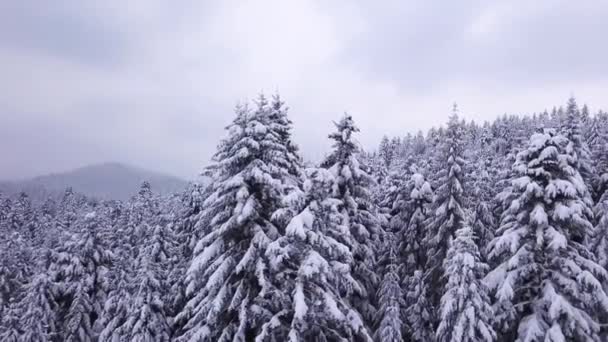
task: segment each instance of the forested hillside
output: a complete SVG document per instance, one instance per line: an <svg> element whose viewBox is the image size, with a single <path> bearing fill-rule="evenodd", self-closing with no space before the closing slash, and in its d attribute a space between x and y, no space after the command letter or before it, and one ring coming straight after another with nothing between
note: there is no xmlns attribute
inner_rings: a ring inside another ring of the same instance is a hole
<svg viewBox="0 0 608 342"><path fill-rule="evenodd" d="M0 341L175 341L179 342L228 341L599 341L608 338L608 116L607 112L591 113L572 98L552 110L523 116L501 116L492 122L472 123L455 107L446 113L447 122L426 132L383 138L376 150L364 151L357 141L359 130L352 115L336 116L334 131L328 137L334 145L319 164L304 161L292 136L287 106L278 95L268 98L261 94L252 104L236 107L234 117L210 164L201 173L213 180L207 184L191 183L183 193L159 196L147 181L127 202L91 199L68 188L60 200L50 198L40 205L31 203L27 195L0 195Z"/></svg>

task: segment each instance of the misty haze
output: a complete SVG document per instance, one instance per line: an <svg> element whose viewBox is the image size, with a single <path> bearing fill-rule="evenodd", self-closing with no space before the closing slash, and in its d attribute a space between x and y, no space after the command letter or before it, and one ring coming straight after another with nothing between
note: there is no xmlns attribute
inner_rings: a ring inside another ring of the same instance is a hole
<svg viewBox="0 0 608 342"><path fill-rule="evenodd" d="M150 1L0 0L0 342L149 342L282 341L551 342L608 340L608 47L608 1L383 1L379 2L299 0Z"/></svg>

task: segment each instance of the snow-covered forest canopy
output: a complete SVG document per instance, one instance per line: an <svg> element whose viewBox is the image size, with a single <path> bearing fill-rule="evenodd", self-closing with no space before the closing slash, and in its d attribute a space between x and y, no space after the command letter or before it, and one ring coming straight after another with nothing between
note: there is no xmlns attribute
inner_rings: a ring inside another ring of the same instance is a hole
<svg viewBox="0 0 608 342"><path fill-rule="evenodd" d="M592 113L573 98L552 110L525 116L506 115L485 123L465 121L466 113L446 110L447 123L425 132L383 138L376 150L364 151L356 139L360 129L351 115L336 116L334 132L329 135L333 147L318 164L304 161L292 136L288 108L279 96L259 96L249 104L238 106L211 164L201 171L211 182L190 184L185 192L162 197L145 181L129 201L102 201L67 190L59 201L51 199L34 206L25 193L16 196L0 195L0 341L173 341L182 342L229 341L600 341L608 338L608 113L600 111Z"/></svg>

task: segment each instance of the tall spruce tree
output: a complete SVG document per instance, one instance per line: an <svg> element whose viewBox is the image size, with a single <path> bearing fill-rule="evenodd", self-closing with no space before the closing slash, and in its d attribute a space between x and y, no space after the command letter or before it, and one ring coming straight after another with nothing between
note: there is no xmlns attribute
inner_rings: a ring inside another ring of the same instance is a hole
<svg viewBox="0 0 608 342"><path fill-rule="evenodd" d="M401 316L401 312L405 304L404 301L405 296L402 291L399 274L400 265L397 251L398 246L395 234L389 230L383 234L382 249L382 254L379 258L378 264L382 277L379 288L377 292L378 306L377 323L375 333L375 337L377 341L396 342L403 341L402 333L403 329L403 322Z"/></svg>
<svg viewBox="0 0 608 342"><path fill-rule="evenodd" d="M324 161L321 165L331 171L336 179L333 191L333 196L341 201L341 212L347 219L347 224L354 239L353 259L353 276L361 285L362 292L353 294L353 303L363 317L367 326L372 328L375 315L374 296L379 281L378 276L374 270L375 260L374 242L378 239L380 226L376 215L377 211L370 194L370 188L374 181L367 172L365 166L361 164L358 158L359 148L352 135L359 131L350 115L345 114L341 120L335 124L337 131L328 136L334 141L332 153Z"/></svg>
<svg viewBox="0 0 608 342"><path fill-rule="evenodd" d="M592 238L592 253L596 256L598 264L608 271L608 191L605 191L598 201L594 208L595 219L597 223Z"/></svg>
<svg viewBox="0 0 608 342"><path fill-rule="evenodd" d="M599 341L599 313L605 314L608 309L608 299L601 285L607 276L606 271L595 262L591 253L587 250L586 243L593 228L590 221L593 216L586 186L578 170L577 154L572 151L570 141L563 136L548 132L533 134L527 149L518 154L514 169L516 177L512 182L513 199L503 217L497 237L491 242L489 257L497 265L489 274L486 279L497 300L496 306L496 326L503 340L538 341Z"/></svg>
<svg viewBox="0 0 608 342"><path fill-rule="evenodd" d="M560 133L568 139L570 143L570 147L569 147L576 156L578 170L589 190L593 190L594 170L591 160L591 154L583 134L582 128L583 124L580 111L574 97L571 97L568 101L564 119L561 126Z"/></svg>
<svg viewBox="0 0 608 342"><path fill-rule="evenodd" d="M194 251L193 259L186 278L188 302L177 318L178 325L183 322L183 332L177 341L190 341L211 340L215 341L250 340L258 334L263 323L274 314L257 304L263 286L267 279L268 266L264 256L268 244L280 236L280 228L273 223L273 215L283 206L286 178L289 172L284 161L289 148L284 144L289 135L281 137L274 128L276 112L272 110L263 95L258 98L256 110L252 112L246 107L238 107L236 120L228 127L229 135L219 145L214 158L215 164L210 167L213 178L209 195L203 204L203 210L199 220L206 223Z"/></svg>
<svg viewBox="0 0 608 342"><path fill-rule="evenodd" d="M145 239L140 248L136 262L136 270L131 288L135 291L131 296L128 315L124 324L124 330L127 334L124 338L130 341L148 341L169 342L171 335L171 329L169 320L165 294L168 288L166 280L169 266L168 238L167 225L157 225L152 235Z"/></svg>
<svg viewBox="0 0 608 342"><path fill-rule="evenodd" d="M340 201L332 197L332 187L335 182L333 174L323 169L308 169L308 179L304 185L306 203L303 210L291 220L286 229L285 235L270 244L266 252L271 272L277 275L270 280L274 286L267 284L263 290L266 307L276 306L275 313L263 326L261 334L257 336L256 341L322 341L371 340L361 318L348 301L349 295L356 290L359 285L352 277L351 270L353 259L351 252L353 242L347 224L347 220L340 211Z"/></svg>
<svg viewBox="0 0 608 342"><path fill-rule="evenodd" d="M97 318L101 317L108 289L107 273L112 261L112 255L103 239L103 228L100 223L104 221L95 212L90 212L74 223L79 229L69 241L63 246L53 253L51 264L49 268L51 278L57 285L58 324L63 328L61 338L66 341L92 341L96 335L94 327Z"/></svg>
<svg viewBox="0 0 608 342"><path fill-rule="evenodd" d="M441 152L441 168L437 177L437 189L435 193L435 200L432 207L433 216L429 218L427 225L429 230L423 243L427 249L427 257L425 270L428 281L430 300L431 305L435 308L439 307L440 296L444 291L446 279L443 265L451 241L455 236L455 232L462 227L465 216L463 208L463 184L462 186L464 161L463 156L462 126L455 109L449 119Z"/></svg>
<svg viewBox="0 0 608 342"><path fill-rule="evenodd" d="M491 324L493 313L487 288L482 281L488 270L488 266L481 260L479 251L474 241L472 229L466 224L456 232L456 237L449 249L444 265L448 280L445 291L441 299L440 322L436 334L437 342L475 342L479 341L492 342L497 338Z"/></svg>
<svg viewBox="0 0 608 342"><path fill-rule="evenodd" d="M21 324L23 332L21 339L24 341L37 341L42 342L55 341L59 333L56 314L57 308L55 286L49 277L46 273L39 273L26 287L25 292L25 296L19 304L21 312Z"/></svg>

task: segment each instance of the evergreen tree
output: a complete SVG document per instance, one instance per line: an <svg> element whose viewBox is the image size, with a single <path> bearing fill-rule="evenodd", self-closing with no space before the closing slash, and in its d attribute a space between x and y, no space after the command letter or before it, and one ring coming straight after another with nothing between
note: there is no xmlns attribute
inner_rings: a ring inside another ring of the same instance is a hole
<svg viewBox="0 0 608 342"><path fill-rule="evenodd" d="M112 255L108 250L102 239L102 228L100 224L101 218L98 218L94 211L85 215L83 219L79 219L74 224L80 228L68 242L52 255L52 262L50 266L51 277L57 285L57 303L59 307L59 321L62 325L63 331L62 339L66 341L89 341L93 339L95 334L93 330L96 319L101 316L108 288L107 277L107 272L112 260Z"/></svg>
<svg viewBox="0 0 608 342"><path fill-rule="evenodd" d="M593 118L587 142L591 152L593 162L596 170L593 187L596 203L608 187L608 120L599 114Z"/></svg>
<svg viewBox="0 0 608 342"><path fill-rule="evenodd" d="M34 259L32 255L32 251L27 242L18 231L0 235L0 315L10 306L17 307L17 303L22 298L25 286L29 281L35 270Z"/></svg>
<svg viewBox="0 0 608 342"><path fill-rule="evenodd" d="M271 284L266 284L263 289L264 307L278 306L276 313L263 326L261 334L257 336L256 341L333 341L363 339L372 341L359 315L350 305L346 298L360 285L351 277L352 256L350 251L353 242L345 218L339 211L339 200L331 198L331 190L335 180L331 173L323 169L309 169L308 178L304 186L306 195L306 204L303 210L291 220L286 229L286 234L270 244L266 252L272 272L276 274Z"/></svg>
<svg viewBox="0 0 608 342"><path fill-rule="evenodd" d="M433 306L428 302L429 294L428 284L423 272L417 269L409 279L406 290L405 301L412 304L406 306L403 317L405 317L406 323L406 331L407 335L411 340L419 342L433 341L435 337L433 324L434 316Z"/></svg>
<svg viewBox="0 0 608 342"><path fill-rule="evenodd" d="M577 155L570 149L571 143L564 137L549 131L533 135L527 149L519 153L514 168L516 176L512 183L514 198L502 218L498 236L491 242L489 256L497 265L485 279L497 298L496 309L496 326L504 339L559 341L597 341L599 329L598 312L604 314L608 308L608 299L600 284L606 280L607 272L594 262L592 254L586 249L586 242L593 228L590 222L592 215L587 189L578 171Z"/></svg>
<svg viewBox="0 0 608 342"><path fill-rule="evenodd" d="M401 285L405 294L402 310L405 321L405 332L412 340L423 341L431 336L432 320L431 311L427 297L428 291L426 280L422 278L426 263L426 248L422 244L426 231L425 223L428 218L428 205L432 202L433 193L430 185L421 174L415 173L411 177L395 203L394 210L398 209L399 213L392 217L391 226L399 232L399 257L401 264L400 274L402 279Z"/></svg>
<svg viewBox="0 0 608 342"><path fill-rule="evenodd" d="M84 209L83 200L76 194L74 192L72 187L66 188L62 198L58 205L57 214L57 219L58 224L63 230L70 231L74 224L78 218L78 209Z"/></svg>
<svg viewBox="0 0 608 342"><path fill-rule="evenodd" d="M397 251L397 243L393 232L389 231L383 234L384 238L383 240L384 249L383 254L379 259L380 274L383 275L377 294L378 302L378 321L375 334L376 340L381 341L394 342L403 341L402 335L403 323L401 317L401 311L404 306L404 295L402 291L400 283L398 258Z"/></svg>
<svg viewBox="0 0 608 342"><path fill-rule="evenodd" d="M490 242L494 238L495 226L495 219L492 210L492 201L494 194L491 177L487 171L483 169L477 172L478 178L474 181L473 186L475 198L475 204L473 209L472 224L473 236L478 247L483 262L487 260L486 249Z"/></svg>
<svg viewBox="0 0 608 342"><path fill-rule="evenodd" d="M152 235L160 212L158 199L152 191L150 183L146 181L143 181L137 194L131 198L126 209L120 233L122 240L122 253L123 257L137 259L138 248L148 237Z"/></svg>
<svg viewBox="0 0 608 342"><path fill-rule="evenodd" d="M592 241L592 250L597 259L598 264L608 271L608 191L605 191L601 198L595 206L594 211L595 217L597 224L595 227L594 234Z"/></svg>
<svg viewBox="0 0 608 342"><path fill-rule="evenodd" d="M438 174L437 183L438 187L435 193L435 200L431 211L435 215L428 220L429 231L423 243L427 249L427 260L425 269L427 273L431 306L435 307L439 305L440 295L444 290L446 278L443 266L451 240L455 237L455 232L462 227L464 220L464 211L462 207L463 199L463 188L462 184L464 160L461 156L463 147L462 134L462 126L455 109L449 120L442 148L442 169Z"/></svg>
<svg viewBox="0 0 608 342"><path fill-rule="evenodd" d="M581 114L579 110L575 99L572 96L568 101L564 120L562 123L560 133L564 135L569 140L571 145L570 148L576 156L577 164L577 168L589 190L593 189L594 170L591 161L591 155L582 131L582 123Z"/></svg>
<svg viewBox="0 0 608 342"><path fill-rule="evenodd" d="M177 318L178 323L183 322L184 333L177 340L184 341L211 340L215 341L238 340L250 340L258 333L263 322L273 314L255 304L266 278L267 263L263 257L268 244L279 237L279 229L272 223L272 217L283 204L285 176L288 172L281 160L287 149L273 132L268 103L262 95L258 101L256 111L251 112L245 107L237 108L237 117L228 128L230 136L221 142L214 158L215 164L209 167L214 176L209 197L205 200L200 220L207 223L194 251L194 256L186 277L188 302Z"/></svg>
<svg viewBox="0 0 608 342"><path fill-rule="evenodd" d="M168 261L167 245L168 246L166 226L157 225L153 236L147 239L138 255L136 266L136 273L133 286L134 292L132 296L128 316L123 330L128 333L128 341L153 341L166 342L170 340L171 330L164 300L167 285L166 280Z"/></svg>
<svg viewBox="0 0 608 342"><path fill-rule="evenodd" d="M102 316L100 318L100 326L103 327L99 335L99 342L109 342L126 340L130 332L126 323L130 313L131 308L130 301L133 282L131 278L132 271L130 269L125 259L117 263L109 276L111 287L104 305Z"/></svg>
<svg viewBox="0 0 608 342"><path fill-rule="evenodd" d="M398 231L400 244L399 249L400 258L404 266L404 280L408 275L412 275L415 270L421 270L425 267L426 261L426 247L421 245L424 239L426 231L425 223L428 218L428 205L433 201L433 192L430 185L421 174L415 173L410 178L396 199L393 209L394 215L391 220L391 224L392 228Z"/></svg>
<svg viewBox="0 0 608 342"><path fill-rule="evenodd" d="M53 341L57 336L59 331L56 325L57 319L56 315L57 305L55 301L56 296L55 291L55 286L47 274L41 273L35 277L26 287L25 291L26 295L19 304L22 313L20 321L22 326L23 334L20 338L23 341L38 341L42 342Z"/></svg>
<svg viewBox="0 0 608 342"><path fill-rule="evenodd" d="M359 149L352 135L359 131L350 115L345 115L336 125L337 131L329 135L330 139L334 140L334 150L325 160L321 166L329 169L337 180L334 186L333 197L341 201L341 212L347 219L347 224L354 239L353 259L353 276L362 286L363 292L353 294L353 303L364 319L368 327L372 327L375 315L374 298L378 282L378 277L373 268L375 264L375 254L372 247L379 237L379 222L375 215L377 211L373 203L369 189L374 182L358 159Z"/></svg>
<svg viewBox="0 0 608 342"><path fill-rule="evenodd" d="M496 335L491 325L493 314L491 305L487 290L482 281L489 267L481 261L478 249L474 241L473 233L470 227L465 225L456 232L456 237L449 249L447 258L443 264L448 278L446 289L441 299L441 319L436 334L438 342L449 341L484 341L491 342L496 339Z"/></svg>

